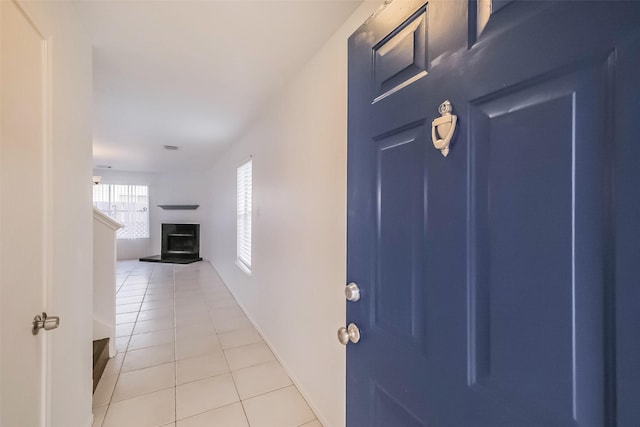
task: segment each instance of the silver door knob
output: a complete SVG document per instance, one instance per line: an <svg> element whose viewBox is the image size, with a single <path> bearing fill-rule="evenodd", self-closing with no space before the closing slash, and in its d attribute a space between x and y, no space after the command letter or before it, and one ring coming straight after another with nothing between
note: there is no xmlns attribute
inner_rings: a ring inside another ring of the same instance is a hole
<svg viewBox="0 0 640 427"><path fill-rule="evenodd" d="M360 298L360 292L359 288L357 284L353 282L350 282L345 288L345 296L348 301L355 302L359 300Z"/></svg>
<svg viewBox="0 0 640 427"><path fill-rule="evenodd" d="M58 316L48 316L46 312L44 312L40 315L36 315L33 320L32 325L32 334L37 335L41 329L48 330L57 329L60 323L60 320Z"/></svg>
<svg viewBox="0 0 640 427"><path fill-rule="evenodd" d="M346 346L350 341L354 343L358 343L361 337L359 329L354 323L350 323L347 328L343 327L339 327L337 335L340 343Z"/></svg>

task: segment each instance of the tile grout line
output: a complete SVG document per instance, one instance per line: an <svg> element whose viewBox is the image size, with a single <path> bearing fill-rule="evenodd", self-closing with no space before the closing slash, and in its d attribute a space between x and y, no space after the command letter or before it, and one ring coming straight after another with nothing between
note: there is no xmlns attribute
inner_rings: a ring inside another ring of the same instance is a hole
<svg viewBox="0 0 640 427"><path fill-rule="evenodd" d="M120 375L122 374L122 369L126 360L128 351L128 346L132 336L134 335L134 332L138 322L138 318L143 304L146 297L151 279L151 273L148 278L142 300L140 303L140 306L136 314L136 320L129 336L128 345L127 343L127 348L124 352L124 355L122 363L118 372L118 379L114 388L115 393L115 387L117 387L117 383L120 379ZM113 398L112 394L111 400Z"/></svg>
<svg viewBox="0 0 640 427"><path fill-rule="evenodd" d="M221 348L223 356L227 365L229 369L229 374L231 377L236 393L246 421L248 426L251 427L251 423L250 422L247 414L246 409L241 398L237 383L227 357L227 354L224 348L220 339L220 334L214 324L214 327L216 331L216 338L217 338ZM210 304L207 305L212 308ZM227 331L222 333L229 332Z"/></svg>
<svg viewBox="0 0 640 427"><path fill-rule="evenodd" d="M242 409L246 422L250 427L250 423L240 396L239 390L228 361L226 353L220 340L220 334L215 326L213 319L210 319L214 329L216 339L220 347L220 351L224 358L227 367L229 371L221 374L208 377L190 382L190 383L199 381L204 379L213 378L225 375L229 375L232 380L238 401L196 414L194 414L189 417L183 418L186 419L200 415L211 411L216 410L239 403ZM207 308L207 313L211 312L213 308L207 300L206 304ZM202 284L198 279L198 286L203 294L205 293L202 288ZM176 426L178 420L176 415ZM223 333L230 332L231 331L226 331ZM176 343L177 341L177 335L176 337Z"/></svg>
<svg viewBox="0 0 640 427"><path fill-rule="evenodd" d="M127 356L128 348L124 352L123 360L118 369L117 374L116 382L110 394L109 399L103 420L101 426L102 427L106 421L108 413L111 408L112 403L116 388L120 380L120 376L122 373L122 369ZM147 284L143 298L136 315L136 322L134 322L134 327L131 332L129 336L129 340L127 344L127 347L137 323L137 319L141 310L144 299L148 290L151 279L151 274L147 280ZM117 299L117 294L131 274L131 271L135 271L134 267L129 273L116 293L116 297Z"/></svg>
<svg viewBox="0 0 640 427"><path fill-rule="evenodd" d="M118 368L118 372L115 375L117 376L116 381L109 395L109 399L107 402L107 408L104 412L104 417L100 426L102 427L107 419L107 415L111 406L111 401L116 390L117 385L120 380L120 373L122 370L122 365L124 362L124 357L123 355L122 362ZM131 274L133 270L129 270L129 272L116 292L116 302L118 298L118 294ZM117 346L116 349L116 357L117 355ZM125 349L124 354L125 352L125 356L127 352ZM131 339L131 335L129 335L129 339ZM115 337L116 341L117 341L118 337ZM136 314L136 320L138 317ZM127 341L127 347L129 344ZM133 328L131 331L133 332ZM134 327L135 329L135 322Z"/></svg>
<svg viewBox="0 0 640 427"><path fill-rule="evenodd" d="M114 388L109 399L108 403L105 405L106 407L102 420L99 427L103 426L106 419L107 413L111 405L111 401L113 393L115 390L115 384ZM120 291L131 274L132 269L128 271L128 272L121 284L117 288L115 292L115 297L117 300L117 295ZM121 367L120 367L117 374L119 379ZM116 338L116 346L117 344L117 336ZM127 347L128 347L129 342L128 340ZM126 354L126 348L124 352ZM117 346L115 350L117 351ZM124 356L123 361L124 363ZM136 317L137 320L137 314ZM117 357L117 352L116 354ZM117 385L117 380L116 383Z"/></svg>
<svg viewBox="0 0 640 427"><path fill-rule="evenodd" d="M131 399L176 387L223 376L227 375L231 375L239 397L239 401L235 403L255 398L266 394L284 389L289 387L294 386L293 382L287 385L253 395L243 399L240 395L233 373L243 370L263 365L270 364L275 362L280 363L275 360L263 362L257 364L220 373L189 381L181 384L177 384L177 375L175 378L177 385L165 387L155 390L146 392L120 400L114 401L112 396L110 403L99 406L107 406L111 404ZM123 373L127 374L172 363L177 367L178 360L175 361L162 363L128 371L120 371L119 374L113 374L119 376ZM183 359L181 360L187 360L201 357L216 353L224 353L222 352L211 352Z"/></svg>
<svg viewBox="0 0 640 427"><path fill-rule="evenodd" d="M102 406L106 406L103 418L98 427L102 427L106 419L106 415L109 409L110 405L111 398L109 398L109 400L106 405ZM117 299L117 295L131 273L131 269L126 275L124 279L121 284L117 288L115 291L115 296ZM93 411L93 406L92 404L92 413ZM92 401L93 399L93 393L92 395ZM116 336L116 340L117 342L117 338ZM117 348L116 346L116 350L117 352ZM115 390L115 385L114 388Z"/></svg>
<svg viewBox="0 0 640 427"><path fill-rule="evenodd" d="M245 399L241 399L241 403L242 402L249 400L275 392L283 390L290 387L295 387L293 383L292 383L282 387L279 387L275 389L260 393L256 395L248 397Z"/></svg>
<svg viewBox="0 0 640 427"><path fill-rule="evenodd" d="M113 401L113 403L117 403L122 402L140 397L145 396L162 391L168 390L176 386L167 386L169 387L164 387L156 390L144 392L127 398L115 401Z"/></svg>
<svg viewBox="0 0 640 427"><path fill-rule="evenodd" d="M239 391L237 383L232 371L225 351L222 351L223 355L228 368L230 369L229 374L231 377L237 396L239 400L238 401L240 404L244 415L248 425L251 427L251 425L245 408L241 397ZM218 339L219 341L219 336Z"/></svg>
<svg viewBox="0 0 640 427"><path fill-rule="evenodd" d="M128 350L125 350L122 362L118 370L118 376L109 400L110 407L113 400L114 394L119 382L120 382L120 378L122 373L122 369L127 356ZM129 342L134 331L137 323L137 320L140 310L136 314L136 320L129 336ZM144 297L148 288L148 281L145 289L145 293L141 302L139 307L141 307L143 300L144 302ZM106 419L106 413L105 415L105 421ZM128 348L128 343L127 346Z"/></svg>
<svg viewBox="0 0 640 427"><path fill-rule="evenodd" d="M177 379L177 371L178 367L177 352L177 327L176 304L176 281L175 266L172 265L171 269L173 278L173 324L174 346L174 412L174 426L177 426L177 405L178 407L177 398L177 386L178 388Z"/></svg>
<svg viewBox="0 0 640 427"><path fill-rule="evenodd" d="M135 328L135 325L137 322L140 311L139 309L136 314L134 322L134 326L131 332L128 336L127 343L123 352L125 354L127 353L129 344ZM116 299L117 301L118 294L122 289L125 285L126 281L129 277L131 275L131 271L133 271L136 269L131 269L120 286L116 292ZM118 336L115 337L116 343L116 356L118 352L117 345ZM148 282L143 295L143 301L148 288ZM118 377L120 374L122 365L118 371ZM123 362L124 364L124 357ZM106 412L105 417L106 419ZM117 319L117 313L116 316ZM117 329L117 323L116 326ZM114 388L115 391L115 385Z"/></svg>
<svg viewBox="0 0 640 427"><path fill-rule="evenodd" d="M223 408L229 407L236 404L240 403L239 400L238 402L234 402L227 404L221 406L213 409L205 410L207 411L197 413L181 419L179 421L183 421L205 414L209 412L216 411ZM178 420L176 420L176 424L177 422Z"/></svg>

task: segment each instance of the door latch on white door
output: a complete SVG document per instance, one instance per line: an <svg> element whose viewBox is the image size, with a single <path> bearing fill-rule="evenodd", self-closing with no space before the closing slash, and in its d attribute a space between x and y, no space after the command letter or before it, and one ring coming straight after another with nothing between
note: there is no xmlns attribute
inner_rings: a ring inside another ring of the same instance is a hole
<svg viewBox="0 0 640 427"><path fill-rule="evenodd" d="M44 312L40 315L36 315L33 320L32 327L32 334L37 335L41 329L48 330L57 329L60 323L60 320L58 316L48 316L46 312Z"/></svg>
<svg viewBox="0 0 640 427"><path fill-rule="evenodd" d="M455 132L457 121L457 116L452 114L452 106L450 101L446 100L439 106L438 110L441 115L441 117L434 119L432 123L432 140L435 147L436 148L441 151L442 155L446 157L449 152L449 146L452 138Z"/></svg>

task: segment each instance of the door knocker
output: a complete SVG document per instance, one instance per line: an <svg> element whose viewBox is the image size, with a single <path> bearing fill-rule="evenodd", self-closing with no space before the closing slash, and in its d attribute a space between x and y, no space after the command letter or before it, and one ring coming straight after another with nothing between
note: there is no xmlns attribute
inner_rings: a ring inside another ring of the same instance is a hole
<svg viewBox="0 0 640 427"><path fill-rule="evenodd" d="M435 147L436 148L441 151L442 155L446 157L449 152L449 146L452 138L455 132L457 121L457 116L451 114L452 108L450 101L446 100L439 106L438 110L441 115L441 117L434 119L432 123L432 140Z"/></svg>

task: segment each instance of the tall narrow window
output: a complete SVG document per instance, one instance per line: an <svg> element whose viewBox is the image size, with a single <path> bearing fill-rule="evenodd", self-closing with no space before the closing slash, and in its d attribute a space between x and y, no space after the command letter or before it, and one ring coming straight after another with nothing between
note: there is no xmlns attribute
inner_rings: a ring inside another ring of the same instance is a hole
<svg viewBox="0 0 640 427"><path fill-rule="evenodd" d="M251 272L252 225L252 161L249 161L237 168L237 261L240 266L250 272Z"/></svg>
<svg viewBox="0 0 640 427"><path fill-rule="evenodd" d="M149 204L148 187L139 185L121 185L102 184L93 186L93 202L95 207L107 215L124 225L124 227L117 232L117 239L136 239L149 238Z"/></svg>

